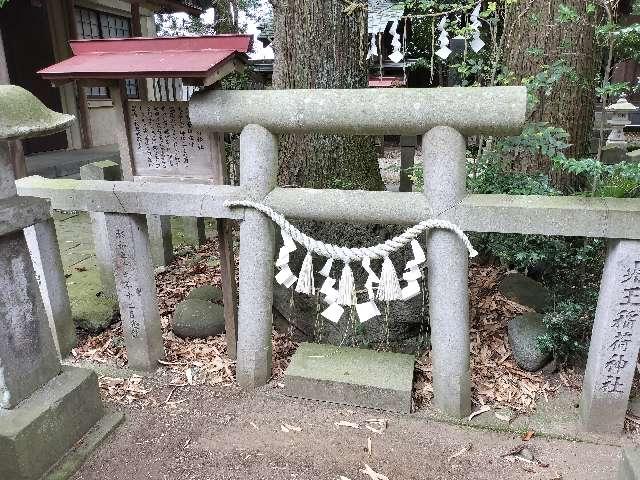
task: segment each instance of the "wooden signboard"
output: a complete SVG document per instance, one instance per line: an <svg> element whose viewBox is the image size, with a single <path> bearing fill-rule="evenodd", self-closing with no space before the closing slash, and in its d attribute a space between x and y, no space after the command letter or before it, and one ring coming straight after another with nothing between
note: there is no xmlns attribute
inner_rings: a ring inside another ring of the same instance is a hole
<svg viewBox="0 0 640 480"><path fill-rule="evenodd" d="M221 184L224 180L221 169L223 158L223 142L220 134L208 132L193 127L189 119L188 102L172 101L174 102L128 102L128 132L131 150L131 168L134 179L149 181L178 180L205 183Z"/></svg>

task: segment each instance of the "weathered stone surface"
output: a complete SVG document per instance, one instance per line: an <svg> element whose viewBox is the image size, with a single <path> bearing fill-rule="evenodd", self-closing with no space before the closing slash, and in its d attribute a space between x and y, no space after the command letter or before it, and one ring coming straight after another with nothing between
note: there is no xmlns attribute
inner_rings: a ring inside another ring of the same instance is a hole
<svg viewBox="0 0 640 480"><path fill-rule="evenodd" d="M275 246L275 238L273 222L257 211L246 210L243 215L244 219L240 225L240 244L239 267L240 286L239 294L237 358L236 374L238 383L244 387L254 387L263 385L268 382L272 375L272 323L273 281ZM244 165L240 172L240 183L251 191L251 199L262 200L277 184L278 137L259 125L249 125L243 131L240 137L240 163Z"/></svg>
<svg viewBox="0 0 640 480"><path fill-rule="evenodd" d="M105 414L98 390L97 376L93 371L72 367L64 367L62 373L54 378L14 409L10 410L0 409L0 478L8 480L36 480L54 464Z"/></svg>
<svg viewBox="0 0 640 480"><path fill-rule="evenodd" d="M614 164L620 163L626 159L626 148L622 148L616 145L605 145L602 149L602 162L609 165Z"/></svg>
<svg viewBox="0 0 640 480"><path fill-rule="evenodd" d="M623 426L640 345L640 242L629 240L610 240L601 282L598 302L591 339L580 404L580 409L582 424L587 430L597 432L618 432Z"/></svg>
<svg viewBox="0 0 640 480"><path fill-rule="evenodd" d="M146 215L152 259L155 267L164 266L169 265L174 257L170 216Z"/></svg>
<svg viewBox="0 0 640 480"><path fill-rule="evenodd" d="M104 296L115 299L116 295L115 281L110 248L107 233L104 213L100 212L89 212L93 234L93 240L96 258L96 263L102 284L102 291ZM105 160L84 165L80 169L80 175L82 180L96 180L119 181L122 177L120 166L118 163L109 160ZM91 319L87 319L89 324L94 323ZM101 325L105 322L100 320L97 325Z"/></svg>
<svg viewBox="0 0 640 480"><path fill-rule="evenodd" d="M637 448L625 448L623 451L623 456L620 465L617 477L617 480L640 480L640 450Z"/></svg>
<svg viewBox="0 0 640 480"><path fill-rule="evenodd" d="M75 120L74 116L53 111L48 108L36 97L24 88L14 85L0 85L0 139L10 139L27 138L52 134L63 130Z"/></svg>
<svg viewBox="0 0 640 480"><path fill-rule="evenodd" d="M189 244L198 247L202 245L206 242L205 218L189 217L181 218L184 241Z"/></svg>
<svg viewBox="0 0 640 480"><path fill-rule="evenodd" d="M24 234L20 231L0 238L0 408L12 408L54 377L59 374L61 367L29 254Z"/></svg>
<svg viewBox="0 0 640 480"><path fill-rule="evenodd" d="M224 318L224 308L220 305L206 300L198 299L187 299L177 305L174 314L172 325L174 333L181 337L186 337L203 338L220 334L224 332L225 325Z"/></svg>
<svg viewBox="0 0 640 480"><path fill-rule="evenodd" d="M427 232L426 263L432 352L434 405L444 413L457 417L463 417L469 414L471 409L469 303L468 278L468 252L462 241L452 231L436 229ZM466 139L452 127L434 127L423 136L424 190L428 204L437 212L444 212L464 199L466 192Z"/></svg>
<svg viewBox="0 0 640 480"><path fill-rule="evenodd" d="M487 87L480 89L459 88L433 89L369 89L347 90L333 89L311 90L305 89L281 90L239 91L209 90L192 96L189 107L191 122L197 127L205 127L215 131L239 131L248 124L259 124L276 133L323 133L373 135L419 135L436 126L447 125L458 129L465 135L485 134L512 135L520 133L526 117L526 90L522 87ZM399 103L411 106L400 111L394 110ZM388 115L388 111L394 111L394 115Z"/></svg>
<svg viewBox="0 0 640 480"><path fill-rule="evenodd" d="M515 273L509 273L503 277L498 286L499 291L507 298L532 309L539 313L543 313L549 309L552 305L552 297L549 291L540 283L522 274L514 272Z"/></svg>
<svg viewBox="0 0 640 480"><path fill-rule="evenodd" d="M54 335L56 346L62 358L68 356L76 345L77 339L71 309L55 225L53 219L49 217L47 221L41 222L29 227L24 230L25 237L29 248L33 265L51 330Z"/></svg>
<svg viewBox="0 0 640 480"><path fill-rule="evenodd" d="M80 176L82 180L97 180L118 181L122 179L121 169L119 164L110 160L104 160L87 164L80 167Z"/></svg>
<svg viewBox="0 0 640 480"><path fill-rule="evenodd" d="M223 293L222 288L211 285L204 285L206 286L197 287L191 290L186 297L186 299L191 299L204 300L215 303L222 302L223 298Z"/></svg>
<svg viewBox="0 0 640 480"><path fill-rule="evenodd" d="M118 303L117 299L105 296L99 297L87 297L73 298L71 302L74 322L79 328L91 334L97 334L108 328L114 321L115 316L118 311ZM75 291L80 290L76 287Z"/></svg>
<svg viewBox="0 0 640 480"><path fill-rule="evenodd" d="M3 235L15 232L37 223L45 221L51 216L49 202L45 200L31 197L13 197L0 200L0 235Z"/></svg>
<svg viewBox="0 0 640 480"><path fill-rule="evenodd" d="M508 336L510 345L517 364L523 369L527 371L537 371L546 365L551 359L551 355L540 350L537 339L540 336L546 333L546 328L542 321L543 315L536 313L527 313L515 317L508 323Z"/></svg>
<svg viewBox="0 0 640 480"><path fill-rule="evenodd" d="M157 367L157 360L165 358L155 282L145 217L138 215L130 215L107 213L105 216L113 260L116 285L129 365L132 369L153 370Z"/></svg>
<svg viewBox="0 0 640 480"><path fill-rule="evenodd" d="M414 363L414 357L409 355L319 344L301 343L285 373L285 394L290 396L406 413L410 413Z"/></svg>
<svg viewBox="0 0 640 480"><path fill-rule="evenodd" d="M640 239L640 206L635 198L597 198L556 196L472 194L438 217L453 222L465 231ZM224 207L223 202L244 199L254 194L243 187L163 183L119 182L115 185L109 182L27 177L16 181L19 195L49 198L54 209L65 210L100 211L239 219L244 219L244 209ZM289 218L306 218L310 220L346 222L413 225L433 216L433 210L421 193L351 191L293 188L275 188L266 198L266 204Z"/></svg>

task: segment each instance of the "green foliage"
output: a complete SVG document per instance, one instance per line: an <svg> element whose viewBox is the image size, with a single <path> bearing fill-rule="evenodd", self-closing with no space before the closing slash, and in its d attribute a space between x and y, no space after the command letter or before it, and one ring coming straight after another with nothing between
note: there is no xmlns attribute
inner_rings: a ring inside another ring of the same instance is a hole
<svg viewBox="0 0 640 480"><path fill-rule="evenodd" d="M609 83L596 87L596 94L600 97L604 96L611 97L618 97L624 94L634 93L638 91L639 87L639 84L633 85L628 82L616 82L614 83Z"/></svg>
<svg viewBox="0 0 640 480"><path fill-rule="evenodd" d="M578 21L580 17L577 11L573 7L567 6L563 4L559 4L558 13L556 20L561 24L573 23Z"/></svg>
<svg viewBox="0 0 640 480"><path fill-rule="evenodd" d="M588 341L591 331L594 313L594 302L586 303L578 303L568 300L564 300L556 305L553 311L546 313L542 319L548 331L545 335L538 337L538 343L541 349L552 354L557 359L562 362L568 361L586 356L588 349Z"/></svg>
<svg viewBox="0 0 640 480"><path fill-rule="evenodd" d="M541 102L541 94L545 97L550 97L554 91L554 89L561 80L569 80L577 85L581 80L578 76L574 68L569 65L565 60L560 59L549 65L544 65L541 71L534 76L524 78L522 82L527 88L529 109L533 110Z"/></svg>
<svg viewBox="0 0 640 480"><path fill-rule="evenodd" d="M513 156L521 153L536 154L540 154L552 160L559 158L564 158L564 150L570 146L568 134L564 129L552 126L545 122L530 122L525 125L521 134L517 136L501 138L496 142L496 146L491 153L492 157L496 155L503 157L509 155Z"/></svg>
<svg viewBox="0 0 640 480"><path fill-rule="evenodd" d="M596 39L599 45L607 47L612 43L614 56L618 60L630 59L636 61L640 61L640 24L636 23L628 26L623 27L614 23L607 23L596 28Z"/></svg>
<svg viewBox="0 0 640 480"><path fill-rule="evenodd" d="M10 0L0 0L0 8L4 7L8 2Z"/></svg>
<svg viewBox="0 0 640 480"><path fill-rule="evenodd" d="M562 157L553 159L557 168L573 173L584 179L589 188L580 194L582 195L600 197L628 198L640 196L640 164L636 163L625 162L609 165L595 159L589 158L577 159Z"/></svg>

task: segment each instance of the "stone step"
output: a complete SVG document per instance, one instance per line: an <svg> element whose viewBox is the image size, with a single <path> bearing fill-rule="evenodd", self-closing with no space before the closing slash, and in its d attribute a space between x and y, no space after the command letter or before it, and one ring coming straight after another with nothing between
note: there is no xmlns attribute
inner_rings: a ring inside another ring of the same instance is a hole
<svg viewBox="0 0 640 480"><path fill-rule="evenodd" d="M343 347L322 344L302 343L292 358L291 362L285 373L285 386L284 393L289 396L403 413L410 413L414 363L415 359L413 355L401 354L364 349Z"/></svg>

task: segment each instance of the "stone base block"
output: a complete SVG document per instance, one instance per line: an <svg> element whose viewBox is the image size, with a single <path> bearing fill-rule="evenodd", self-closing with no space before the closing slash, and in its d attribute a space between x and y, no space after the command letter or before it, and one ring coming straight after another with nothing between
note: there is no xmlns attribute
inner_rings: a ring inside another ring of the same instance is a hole
<svg viewBox="0 0 640 480"><path fill-rule="evenodd" d="M303 343L299 347L285 373L285 394L289 396L410 414L414 363L414 356L355 348L337 347L330 345Z"/></svg>
<svg viewBox="0 0 640 480"><path fill-rule="evenodd" d="M104 409L99 393L97 377L93 371L72 367L64 367L62 373L38 390L15 408L10 410L0 409L0 479L23 480L38 480L49 469L104 416Z"/></svg>
<svg viewBox="0 0 640 480"><path fill-rule="evenodd" d="M623 451L623 456L618 473L617 480L640 480L640 449L628 448Z"/></svg>

